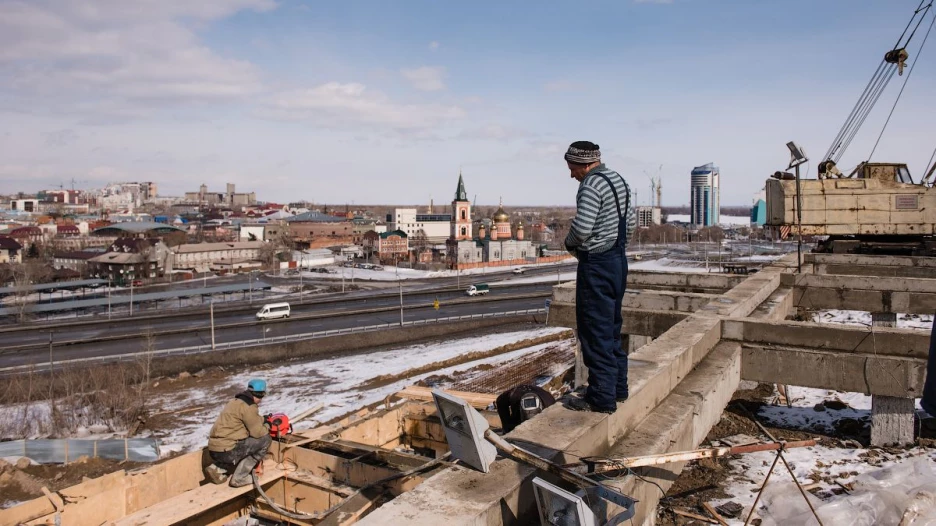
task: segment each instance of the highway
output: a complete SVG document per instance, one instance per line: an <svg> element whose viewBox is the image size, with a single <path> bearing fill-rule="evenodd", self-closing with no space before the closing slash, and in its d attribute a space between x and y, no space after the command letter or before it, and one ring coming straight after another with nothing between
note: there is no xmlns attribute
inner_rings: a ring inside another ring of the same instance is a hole
<svg viewBox="0 0 936 526"><path fill-rule="evenodd" d="M222 325L216 318L215 343L261 339L287 335L400 322L400 311L385 303L383 312L358 312L350 306L342 306L346 312L317 312L294 311L291 319L259 322L251 314L228 317ZM106 330L94 329L63 330L63 334L82 342L65 345L58 344L49 349L47 330L44 344L21 350L10 350L8 338L18 333L4 335L4 348L0 348L0 368L34 364L42 366L55 361L118 355L146 350L145 328L131 323L129 330L117 339L101 340L115 336ZM489 297L468 298L460 303L448 304L443 300L439 310L435 310L426 300L412 302L403 312L403 321L412 321L475 314L481 314L543 308L548 292L535 292L528 289L522 294L501 294L498 298L493 289ZM168 333L154 336L153 350L212 344L209 321L200 316L184 318L181 330L169 329ZM28 332L23 334L33 343L34 339ZM167 330L166 326L157 323L161 330ZM517 299L510 296L526 296ZM366 308L377 307L373 303ZM61 335L56 332L54 338Z"/></svg>

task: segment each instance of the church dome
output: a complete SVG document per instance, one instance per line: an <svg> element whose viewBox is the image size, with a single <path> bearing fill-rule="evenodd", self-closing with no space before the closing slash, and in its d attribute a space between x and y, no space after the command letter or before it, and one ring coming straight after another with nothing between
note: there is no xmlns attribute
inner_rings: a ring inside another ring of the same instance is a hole
<svg viewBox="0 0 936 526"><path fill-rule="evenodd" d="M493 222L498 223L506 223L510 221L510 218L501 205L498 209L493 216Z"/></svg>

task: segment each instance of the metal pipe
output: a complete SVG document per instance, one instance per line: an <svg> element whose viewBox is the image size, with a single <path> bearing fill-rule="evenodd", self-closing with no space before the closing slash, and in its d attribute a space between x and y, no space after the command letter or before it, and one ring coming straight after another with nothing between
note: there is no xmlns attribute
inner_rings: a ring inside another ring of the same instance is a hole
<svg viewBox="0 0 936 526"><path fill-rule="evenodd" d="M718 458L724 456L774 450L816 446L817 442L812 440L789 442L776 442L759 444L705 448L689 451L629 458L609 458L604 462L596 463L583 459L585 464L579 463L564 466L567 468L580 473L602 473L624 469L642 467L709 458Z"/></svg>
<svg viewBox="0 0 936 526"><path fill-rule="evenodd" d="M797 216L797 253L798 257L797 266L797 273L801 273L802 255L802 229L801 225L802 211L802 202L800 170L800 166L798 163L795 168L797 202L796 206Z"/></svg>
<svg viewBox="0 0 936 526"><path fill-rule="evenodd" d="M553 474L558 476L563 480L578 487L585 489L600 485L599 483L581 474L554 463L525 450L514 446L504 440L490 429L484 432L484 438L493 444L505 454L513 459L536 468Z"/></svg>

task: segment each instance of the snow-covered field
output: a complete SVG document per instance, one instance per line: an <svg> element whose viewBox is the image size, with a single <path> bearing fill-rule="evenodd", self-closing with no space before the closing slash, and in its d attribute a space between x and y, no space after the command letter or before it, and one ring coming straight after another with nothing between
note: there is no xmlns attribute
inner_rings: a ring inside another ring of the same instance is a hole
<svg viewBox="0 0 936 526"><path fill-rule="evenodd" d="M335 267L326 267L336 272L330 274L307 272L303 272L303 277L317 279L346 280L355 279L375 281L389 281L436 278L472 275L483 275L487 273L510 271L522 267L527 269L548 267L563 264L575 263L570 259L565 261L536 264L525 264L499 267L467 269L458 271L450 270L429 271L385 266L383 270L372 270L357 268Z"/></svg>
<svg viewBox="0 0 936 526"><path fill-rule="evenodd" d="M427 364L448 360L469 353L486 351L515 342L565 330L560 328L544 328L453 340L448 342L404 347L398 349L321 359L279 367L247 369L207 389L190 389L154 400L154 406L160 411L177 411L202 406L199 410L188 413L171 432L157 433L163 453L192 450L205 445L209 429L220 409L229 399L229 393L255 377L267 378L270 391L261 404L261 412L283 412L289 415L295 415L320 402L326 407L314 416L315 420L307 420L296 425L297 430L312 427L316 421L326 421L383 399L426 376L450 374L456 370L466 370L478 365L498 363L541 350L550 344L539 345L476 361L420 374L371 389L361 388L363 384L380 376L400 374Z"/></svg>
<svg viewBox="0 0 936 526"><path fill-rule="evenodd" d="M736 216L720 215L720 225L749 226L751 221L749 216ZM670 222L681 222L688 223L691 218L689 214L669 214L666 219Z"/></svg>

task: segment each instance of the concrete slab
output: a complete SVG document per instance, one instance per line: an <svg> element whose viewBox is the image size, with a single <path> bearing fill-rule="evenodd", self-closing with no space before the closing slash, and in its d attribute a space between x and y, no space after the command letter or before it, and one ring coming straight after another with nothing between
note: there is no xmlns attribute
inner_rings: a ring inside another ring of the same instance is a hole
<svg viewBox="0 0 936 526"><path fill-rule="evenodd" d="M521 425L508 435L511 440L538 445L544 457L563 462L571 462L579 457L604 453L615 440L629 432L652 412L713 348L720 338L720 320L712 317L690 317L677 324L666 335L642 347L632 355L633 365L629 371L631 398L620 406L614 415L569 411L557 403L533 419ZM533 498L520 496L524 483L532 479L532 471L517 467L511 459L497 460L487 476L471 472L451 473L449 469L415 491L402 495L365 518L361 523L366 525L391 524L493 524L516 524L519 518L529 516Z"/></svg>
<svg viewBox="0 0 936 526"><path fill-rule="evenodd" d="M706 294L659 290L639 289L628 289L625 294L622 305L626 308L689 312L694 312L700 309L714 299L718 298L718 294ZM575 305L575 282L571 282L553 287L553 302L571 304Z"/></svg>
<svg viewBox="0 0 936 526"><path fill-rule="evenodd" d="M606 456L613 457L630 457L690 450L698 448L711 429L719 420L724 409L739 384L741 365L740 344L723 342L718 345L654 411L629 433L614 445ZM628 477L621 482L608 484L640 501L634 519L633 524L654 524L655 510L662 495L657 487L633 477ZM668 489L679 475L685 463L674 463L635 470L644 478L660 485L664 490Z"/></svg>

